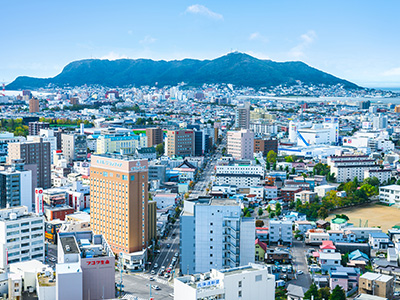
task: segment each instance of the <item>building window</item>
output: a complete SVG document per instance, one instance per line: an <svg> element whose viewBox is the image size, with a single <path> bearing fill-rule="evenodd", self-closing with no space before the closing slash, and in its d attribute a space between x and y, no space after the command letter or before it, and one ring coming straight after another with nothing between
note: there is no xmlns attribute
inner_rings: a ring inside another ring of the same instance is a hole
<svg viewBox="0 0 400 300"><path fill-rule="evenodd" d="M242 281L240 281L239 280L238 285L239 288L242 287Z"/></svg>
<svg viewBox="0 0 400 300"><path fill-rule="evenodd" d="M242 291L238 291L238 297L242 297Z"/></svg>
<svg viewBox="0 0 400 300"><path fill-rule="evenodd" d="M257 282L262 280L262 275L256 275L255 278L256 283Z"/></svg>

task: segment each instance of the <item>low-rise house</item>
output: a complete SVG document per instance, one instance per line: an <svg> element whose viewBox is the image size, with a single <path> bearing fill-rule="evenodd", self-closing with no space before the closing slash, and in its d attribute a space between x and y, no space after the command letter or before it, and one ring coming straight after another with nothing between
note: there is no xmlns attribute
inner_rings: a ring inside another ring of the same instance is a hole
<svg viewBox="0 0 400 300"><path fill-rule="evenodd" d="M386 298L393 299L393 292L394 280L393 276L390 276L382 274L368 272L359 277L359 294L367 294Z"/></svg>
<svg viewBox="0 0 400 300"><path fill-rule="evenodd" d="M347 220L342 218L335 218L331 220L331 229L334 230L341 230L347 227L348 227Z"/></svg>
<svg viewBox="0 0 400 300"><path fill-rule="evenodd" d="M345 291L349 291L358 287L358 285L360 273L358 269L351 267L343 267L341 266L336 268L332 268L329 273L330 275L330 287L332 291L337 285L340 285Z"/></svg>
<svg viewBox="0 0 400 300"><path fill-rule="evenodd" d="M364 253L357 249L358 250L352 251L354 252L349 253L348 258L349 260L356 261L363 261L368 262L369 260L369 259L368 255Z"/></svg>
<svg viewBox="0 0 400 300"><path fill-rule="evenodd" d="M370 233L369 236L369 240L368 242L372 249L379 250L383 249L387 249L389 244L389 236L386 234L382 232L377 232L375 233Z"/></svg>
<svg viewBox="0 0 400 300"><path fill-rule="evenodd" d="M265 258L265 254L267 250L267 244L263 242L258 239L256 239L255 242L255 261L257 261L264 262Z"/></svg>
<svg viewBox="0 0 400 300"><path fill-rule="evenodd" d="M287 300L303 300L304 298L304 296L307 291L308 290L304 287L298 285L290 284L287 287Z"/></svg>
<svg viewBox="0 0 400 300"><path fill-rule="evenodd" d="M266 227L256 227L256 238L259 240L263 242L267 242L269 238L269 229Z"/></svg>
<svg viewBox="0 0 400 300"><path fill-rule="evenodd" d="M320 229L311 229L307 231L305 237L305 242L306 244L315 245L321 245L323 241L328 241L329 239L329 234L324 231L326 230Z"/></svg>
<svg viewBox="0 0 400 300"><path fill-rule="evenodd" d="M291 262L291 256L288 250L282 249L277 248L275 249L267 249L265 256L265 261L268 263L273 263L277 262L282 263L286 263L286 264Z"/></svg>
<svg viewBox="0 0 400 300"><path fill-rule="evenodd" d="M341 254L336 252L320 252L319 255L319 263L321 267L322 272L329 272L330 269L339 267L341 264Z"/></svg>
<svg viewBox="0 0 400 300"><path fill-rule="evenodd" d="M297 231L301 232L299 233L304 235L309 229L313 229L315 227L313 223L309 221L295 221L295 231Z"/></svg>
<svg viewBox="0 0 400 300"><path fill-rule="evenodd" d="M294 195L294 200L295 202L299 201L303 204L307 203L311 203L315 201L317 197L317 194L318 193L305 190L299 192Z"/></svg>
<svg viewBox="0 0 400 300"><path fill-rule="evenodd" d="M266 200L270 200L276 198L277 198L278 194L278 187L276 186L264 186L265 198Z"/></svg>

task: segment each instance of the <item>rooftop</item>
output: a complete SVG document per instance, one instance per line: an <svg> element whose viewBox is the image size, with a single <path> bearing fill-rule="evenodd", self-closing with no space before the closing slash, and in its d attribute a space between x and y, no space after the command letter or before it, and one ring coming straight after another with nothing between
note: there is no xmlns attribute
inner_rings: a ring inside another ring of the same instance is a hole
<svg viewBox="0 0 400 300"><path fill-rule="evenodd" d="M60 241L64 252L66 254L79 254L80 252L75 239L73 236L68 236L66 237L60 237Z"/></svg>

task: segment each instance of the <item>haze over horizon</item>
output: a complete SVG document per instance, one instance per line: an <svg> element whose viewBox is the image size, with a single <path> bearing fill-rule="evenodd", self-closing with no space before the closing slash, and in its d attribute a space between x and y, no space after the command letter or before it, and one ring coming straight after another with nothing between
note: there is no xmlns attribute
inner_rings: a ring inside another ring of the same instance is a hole
<svg viewBox="0 0 400 300"><path fill-rule="evenodd" d="M151 4L139 2L123 1L111 4L105 1L73 1L58 3L47 1L34 2L14 1L2 6L2 18L8 29L1 32L4 44L0 58L0 81L9 83L19 76L52 77L60 73L64 66L72 61L90 58L116 59L121 58L148 58L156 60L166 60L190 58L201 59L213 59L235 50L263 59L278 61L299 60L325 72L367 87L400 87L400 63L397 57L400 49L400 41L396 37L400 22L396 15L400 7L400 3L394 0L381 3L370 1L337 1L333 3L322 3L318 1L286 1L267 3L263 1L251 1L246 3L247 9L243 9L243 3L239 1L223 1L216 3L212 1L191 2L179 0L171 2L157 1Z"/></svg>

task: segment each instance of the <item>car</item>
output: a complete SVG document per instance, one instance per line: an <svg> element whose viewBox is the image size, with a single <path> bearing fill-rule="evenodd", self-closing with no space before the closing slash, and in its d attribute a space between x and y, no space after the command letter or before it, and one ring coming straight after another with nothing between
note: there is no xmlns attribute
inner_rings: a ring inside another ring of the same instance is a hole
<svg viewBox="0 0 400 300"><path fill-rule="evenodd" d="M179 253L177 251L174 256L177 257L179 256Z"/></svg>
<svg viewBox="0 0 400 300"><path fill-rule="evenodd" d="M50 259L51 262L55 262L56 260L56 258L52 257Z"/></svg>
<svg viewBox="0 0 400 300"><path fill-rule="evenodd" d="M165 266L163 266L162 265L161 270L165 270Z"/></svg>
<svg viewBox="0 0 400 300"><path fill-rule="evenodd" d="M301 270L298 270L297 273L299 275L301 275L305 273Z"/></svg>
<svg viewBox="0 0 400 300"><path fill-rule="evenodd" d="M151 281L155 281L155 280L153 276L152 276L148 279Z"/></svg>
<svg viewBox="0 0 400 300"><path fill-rule="evenodd" d="M150 273L151 275L155 275L156 273L153 269Z"/></svg>
<svg viewBox="0 0 400 300"><path fill-rule="evenodd" d="M169 244L166 245L168 249L169 248L172 246Z"/></svg>
<svg viewBox="0 0 400 300"><path fill-rule="evenodd" d="M166 272L169 273L171 272L172 268L168 267L170 268L166 269Z"/></svg>
<svg viewBox="0 0 400 300"><path fill-rule="evenodd" d="M161 288L157 285L152 285L151 287L155 290L160 290Z"/></svg>
<svg viewBox="0 0 400 300"><path fill-rule="evenodd" d="M178 259L175 257L174 257L172 258L172 262L174 262Z"/></svg>
<svg viewBox="0 0 400 300"><path fill-rule="evenodd" d="M174 298L174 294L172 293L168 295L171 297Z"/></svg>
<svg viewBox="0 0 400 300"><path fill-rule="evenodd" d="M154 265L154 268L158 268L158 264L156 262Z"/></svg>
<svg viewBox="0 0 400 300"><path fill-rule="evenodd" d="M164 276L164 278L169 278L170 276L167 272Z"/></svg>

